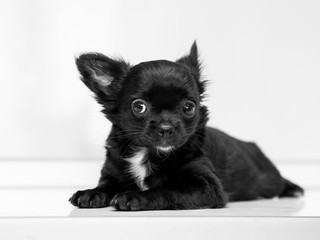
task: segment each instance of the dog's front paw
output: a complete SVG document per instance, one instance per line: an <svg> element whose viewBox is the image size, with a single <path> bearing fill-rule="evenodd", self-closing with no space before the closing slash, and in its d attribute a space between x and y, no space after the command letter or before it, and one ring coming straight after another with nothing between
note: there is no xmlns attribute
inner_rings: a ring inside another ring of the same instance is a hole
<svg viewBox="0 0 320 240"><path fill-rule="evenodd" d="M128 191L126 192L120 193L114 196L114 197L109 204L118 210L127 211L133 211L146 210L150 209L148 206L149 201L143 193L143 192Z"/></svg>
<svg viewBox="0 0 320 240"><path fill-rule="evenodd" d="M106 193L99 189L87 189L89 190L78 191L75 193L73 195L69 200L74 206L78 206L80 208L100 208L109 206L109 201L108 197Z"/></svg>

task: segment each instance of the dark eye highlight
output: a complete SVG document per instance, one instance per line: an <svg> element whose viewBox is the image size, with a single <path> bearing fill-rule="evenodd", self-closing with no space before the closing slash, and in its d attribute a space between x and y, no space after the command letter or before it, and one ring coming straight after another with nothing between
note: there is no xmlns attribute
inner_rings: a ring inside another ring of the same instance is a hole
<svg viewBox="0 0 320 240"><path fill-rule="evenodd" d="M135 114L142 114L146 112L147 110L147 104L144 100L140 99L137 99L133 101L131 106L132 110Z"/></svg>
<svg viewBox="0 0 320 240"><path fill-rule="evenodd" d="M190 101L187 101L183 107L183 109L182 109L184 113L188 116L193 116L195 114L196 108L196 104Z"/></svg>

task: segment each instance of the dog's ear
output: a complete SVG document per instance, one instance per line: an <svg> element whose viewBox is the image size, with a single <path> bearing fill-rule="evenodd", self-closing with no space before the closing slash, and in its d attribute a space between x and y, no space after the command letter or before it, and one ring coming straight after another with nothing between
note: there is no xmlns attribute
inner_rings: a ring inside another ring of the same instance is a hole
<svg viewBox="0 0 320 240"><path fill-rule="evenodd" d="M195 40L190 50L189 54L186 55L176 61L176 62L181 64L187 67L191 72L193 76L197 82L199 87L200 93L201 94L203 94L205 90L206 81L202 81L200 80L201 76L201 64L199 60L197 44L196 45L196 41Z"/></svg>
<svg viewBox="0 0 320 240"><path fill-rule="evenodd" d="M201 68L198 57L198 51L196 41L195 41L192 46L189 53L176 61L176 62L184 65L190 69L193 75L198 82L200 79L200 74Z"/></svg>
<svg viewBox="0 0 320 240"><path fill-rule="evenodd" d="M130 69L130 65L121 59L112 59L102 54L98 53L89 53L87 54L83 54L76 58L76 64L79 71L81 75L81 79L89 89L95 93L97 101L104 106L106 110L106 114L110 111L114 109L116 106L118 95L122 88L123 82Z"/></svg>

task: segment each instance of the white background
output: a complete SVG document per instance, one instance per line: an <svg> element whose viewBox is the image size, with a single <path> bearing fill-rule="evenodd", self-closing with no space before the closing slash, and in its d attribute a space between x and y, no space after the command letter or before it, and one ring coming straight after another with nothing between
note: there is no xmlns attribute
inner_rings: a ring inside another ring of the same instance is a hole
<svg viewBox="0 0 320 240"><path fill-rule="evenodd" d="M319 111L320 93L320 1L286 1L282 0L268 1L185 1L164 0L160 1L111 1L75 0L71 1L55 0L6 1L0 0L0 159L104 159L103 147L110 125L104 118L88 89L79 81L73 57L80 52L97 51L113 56L122 56L133 64L154 59L167 59L174 60L187 53L192 43L196 38L204 67L204 78L212 80L208 90L207 104L211 112L210 125L215 126L239 138L258 142L274 161L289 160L303 161L320 159L319 141L320 131L320 116Z"/></svg>

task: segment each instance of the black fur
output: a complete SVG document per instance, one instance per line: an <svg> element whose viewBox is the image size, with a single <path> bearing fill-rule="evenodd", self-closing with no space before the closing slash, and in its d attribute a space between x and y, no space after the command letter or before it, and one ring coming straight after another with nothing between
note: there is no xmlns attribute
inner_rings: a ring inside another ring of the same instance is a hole
<svg viewBox="0 0 320 240"><path fill-rule="evenodd" d="M94 92L97 100L103 107L103 112L112 123L112 129L106 142L106 160L101 172L101 177L97 188L77 192L69 199L72 204L81 208L96 208L112 206L119 210L189 209L206 208L220 208L225 206L228 201L249 200L279 196L295 196L304 192L300 187L283 178L273 164L261 151L256 144L238 140L216 129L205 126L208 119L207 108L201 104L205 89L205 81L201 81L201 67L199 62L196 43L194 43L189 54L174 62L163 60L145 62L132 66L121 59L111 59L99 53L84 54L75 60L83 82ZM128 171L131 167L127 159L143 148L146 153L143 163L147 173L143 183L149 190L143 190ZM132 102L137 99L142 99L147 111L140 113L132 109ZM191 114L185 112L191 108L187 101L195 104L195 112Z"/></svg>

